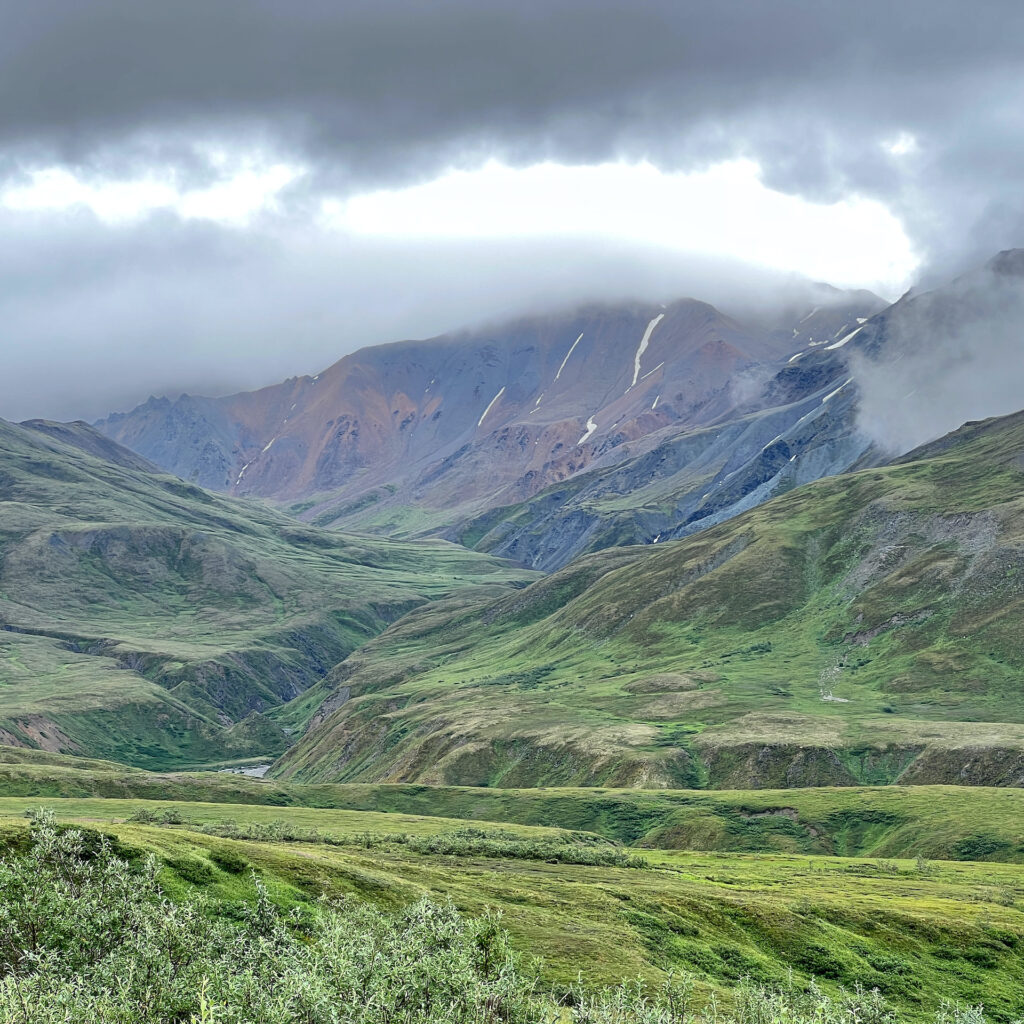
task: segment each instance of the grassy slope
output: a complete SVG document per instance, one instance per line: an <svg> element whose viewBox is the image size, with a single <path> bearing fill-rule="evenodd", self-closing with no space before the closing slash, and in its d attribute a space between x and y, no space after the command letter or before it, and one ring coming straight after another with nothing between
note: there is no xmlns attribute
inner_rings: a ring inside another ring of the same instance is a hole
<svg viewBox="0 0 1024 1024"><path fill-rule="evenodd" d="M413 613L350 657L317 690L351 698L307 733L277 765L277 774L307 781L412 781L493 786L582 785L729 787L944 782L1003 785L1024 781L1024 414L969 427L909 463L818 481L691 538L664 546L610 550L587 557L488 608L429 608Z"/></svg>
<svg viewBox="0 0 1024 1024"><path fill-rule="evenodd" d="M604 790L600 789L502 789L348 784L295 785L222 773L170 774L119 771L63 764L7 763L6 751L0 748L0 808L22 807L51 799L70 800L79 813L113 800L236 805L233 816L265 821L287 810L290 819L306 808L312 813L333 810L340 822L365 813L497 822L512 826L543 826L553 823L572 830L591 832L630 846L729 852L759 851L857 856L1004 861L1024 864L1024 790L952 787L893 787L739 791Z"/></svg>
<svg viewBox="0 0 1024 1024"><path fill-rule="evenodd" d="M983 1003L995 1020L1010 1020L1023 1009L1024 879L1020 866L992 864L931 864L922 872L911 862L892 863L801 856L650 852L646 869L598 868L531 861L418 854L403 846L347 847L230 840L203 835L185 826L171 829L120 823L128 807L116 801L50 802L61 817L111 831L126 848L155 852L166 865L161 878L171 893L191 891L195 877L209 896L233 903L251 891L245 864L258 871L283 905L311 901L321 894L349 894L390 907L411 903L425 893L452 900L470 914L496 907L520 950L543 958L541 984L558 988L581 976L589 986L635 976L654 982L672 968L696 972L705 994L712 988L725 995L743 976L784 984L791 968L799 984L816 975L828 990L857 980L880 987L908 1017L934 1010L942 997ZM287 816L338 835L397 829L426 835L458 824L439 819L376 814L288 810ZM184 808L192 821L251 820L276 809L196 804ZM25 801L0 800L0 815L19 816ZM20 825L13 816L1 828L11 838ZM523 836L541 831L518 828Z"/></svg>
<svg viewBox="0 0 1024 1024"><path fill-rule="evenodd" d="M0 421L0 674L0 738L18 744L93 755L157 768L281 751L286 741L281 727L262 715L300 694L336 662L410 608L463 587L521 580L525 574L443 542L400 543L354 538L302 526L268 508L210 494L171 477L147 473L127 456L120 463L83 450L93 438L87 427L46 434Z"/></svg>

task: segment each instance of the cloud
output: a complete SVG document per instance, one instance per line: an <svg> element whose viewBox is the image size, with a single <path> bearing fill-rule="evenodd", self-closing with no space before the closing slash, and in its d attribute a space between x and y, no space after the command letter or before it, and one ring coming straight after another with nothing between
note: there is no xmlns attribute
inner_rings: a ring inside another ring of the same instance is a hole
<svg viewBox="0 0 1024 1024"><path fill-rule="evenodd" d="M700 173L724 162L757 164L766 187L824 204L876 202L899 218L932 281L1018 243L1023 236L1024 76L1024 5L996 0L966 10L960 0L841 3L789 0L682 3L677 0L526 0L496 5L467 0L301 0L181 0L164 4L122 0L0 0L0 190L25 198L21 212L0 211L0 343L8 371L0 387L0 415L96 415L160 389L231 390L318 367L364 343L433 332L524 308L624 294L671 297L688 292L715 301L715 281L691 259L652 244L572 239L403 240L330 233L318 222L324 201L422 183L494 160L509 166L646 163L664 172ZM41 173L82 190L79 206L28 210ZM736 281L757 291L768 278L741 267ZM295 172L269 181L241 181L274 167Z"/></svg>
<svg viewBox="0 0 1024 1024"><path fill-rule="evenodd" d="M967 10L956 0L824 4L814 0L688 4L672 0L522 0L514 4L479 4L473 0L307 1L283 5L277 0L180 0L173 4L139 4L133 0L4 0L0 64L0 145L24 159L52 158L109 172L130 165L173 162L200 180L210 174L209 147L247 144L313 165L308 188L363 189L428 179L451 165L471 166L491 157L511 163L648 160L666 169L691 169L745 155L766 167L767 185L828 202L858 192L883 200L905 218L916 240L940 263L1005 247L1024 222L1018 180L1024 137L1022 120L1024 8L1013 0L994 0Z"/></svg>
<svg viewBox="0 0 1024 1024"><path fill-rule="evenodd" d="M796 298L807 302L804 284L792 276L724 259L708 259L659 248L593 239L409 240L360 237L296 227L289 219L265 215L242 232L214 221L183 221L170 212L97 233L95 216L84 210L59 218L34 216L30 231L21 216L0 213L0 346L5 362L0 381L0 417L98 418L115 409L131 408L151 393L228 393L319 370L362 345L426 336L521 315L525 309L542 314L596 295L609 302L635 298L661 301L692 294L745 316Z"/></svg>
<svg viewBox="0 0 1024 1024"><path fill-rule="evenodd" d="M1020 410L1024 396L1024 250L1007 254L935 291L905 298L888 312L884 341L876 352L851 356L849 363L860 390L859 426L882 449L893 454L903 453L972 421Z"/></svg>

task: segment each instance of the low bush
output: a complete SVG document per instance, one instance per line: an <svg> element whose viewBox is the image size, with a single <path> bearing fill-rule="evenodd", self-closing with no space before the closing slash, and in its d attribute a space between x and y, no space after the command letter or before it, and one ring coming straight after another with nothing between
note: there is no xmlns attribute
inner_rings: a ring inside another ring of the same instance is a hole
<svg viewBox="0 0 1024 1024"><path fill-rule="evenodd" d="M241 823L226 821L201 826L189 825L205 834L238 840L277 843L298 842L337 846L357 846L367 849L385 846L400 846L417 854L462 857L478 857L535 860L557 863L605 867L644 868L649 865L645 859L607 841L598 841L586 835L536 839L501 830L485 830L471 827L424 836L407 833L359 833L347 836L337 836L277 820L263 823ZM161 817L150 816L145 823L158 825L183 824L181 820L168 821Z"/></svg>
<svg viewBox="0 0 1024 1024"><path fill-rule="evenodd" d="M231 874L241 874L250 866L248 860L232 849L226 848L212 851L209 856L211 861L221 870Z"/></svg>
<svg viewBox="0 0 1024 1024"><path fill-rule="evenodd" d="M200 857L186 854L181 856L169 858L166 862L170 868L184 880L196 885L206 885L213 881L215 874L213 866L206 860Z"/></svg>

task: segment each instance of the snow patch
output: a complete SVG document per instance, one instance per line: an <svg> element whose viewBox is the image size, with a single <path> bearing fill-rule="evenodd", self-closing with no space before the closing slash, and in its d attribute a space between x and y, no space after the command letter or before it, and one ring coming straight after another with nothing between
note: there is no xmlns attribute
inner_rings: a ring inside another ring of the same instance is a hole
<svg viewBox="0 0 1024 1024"><path fill-rule="evenodd" d="M822 405L834 397L854 380L852 377L822 399Z"/></svg>
<svg viewBox="0 0 1024 1024"><path fill-rule="evenodd" d="M802 351L795 354L787 360L788 364L792 364L798 360L804 355L807 354L803 351Z"/></svg>
<svg viewBox="0 0 1024 1024"><path fill-rule="evenodd" d="M819 311L820 307L816 306L803 318L798 323L803 323L812 317L816 313Z"/></svg>
<svg viewBox="0 0 1024 1024"><path fill-rule="evenodd" d="M261 454L266 453L272 446L278 438L276 435L271 441L267 443L261 451Z"/></svg>
<svg viewBox="0 0 1024 1024"><path fill-rule="evenodd" d="M597 428L598 425L591 416L588 420L586 426L586 432L581 437L577 443L578 445L582 445L593 433Z"/></svg>
<svg viewBox="0 0 1024 1024"><path fill-rule="evenodd" d="M478 427L482 426L483 423L490 410L502 395L506 389L503 385L495 396L494 396L485 409L478 422Z"/></svg>
<svg viewBox="0 0 1024 1024"><path fill-rule="evenodd" d="M827 346L825 350L830 351L836 350L843 347L857 335L864 327L859 327L845 336L839 341Z"/></svg>
<svg viewBox="0 0 1024 1024"><path fill-rule="evenodd" d="M660 393L655 399L651 407L652 412L656 408L660 399Z"/></svg>
<svg viewBox="0 0 1024 1024"><path fill-rule="evenodd" d="M659 369L665 365L664 360L654 368L643 375L640 379L641 382L653 374Z"/></svg>
<svg viewBox="0 0 1024 1024"><path fill-rule="evenodd" d="M578 338L575 340L566 354L555 376L554 381L558 381L573 351L583 337L582 331Z"/></svg>
<svg viewBox="0 0 1024 1024"><path fill-rule="evenodd" d="M642 357L648 346L653 331L666 314L661 313L650 321L641 340L634 358L634 373L631 385L627 388L627 392L635 386L639 377Z"/></svg>

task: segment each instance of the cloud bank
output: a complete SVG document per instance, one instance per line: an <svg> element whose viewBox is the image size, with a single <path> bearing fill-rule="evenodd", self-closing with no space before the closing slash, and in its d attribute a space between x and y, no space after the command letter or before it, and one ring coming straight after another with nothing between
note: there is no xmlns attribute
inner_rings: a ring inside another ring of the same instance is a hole
<svg viewBox="0 0 1024 1024"><path fill-rule="evenodd" d="M54 189L85 189L111 216L80 207L58 213L24 203L0 210L0 346L8 370L0 387L0 416L92 416L144 397L149 390L230 390L317 368L364 343L438 331L529 306L624 294L657 297L694 293L715 302L712 275L678 252L614 241L373 239L325 233L318 222L325 200L427 182L454 168L474 169L493 159L509 166L645 162L664 171L698 172L725 161L754 161L768 187L821 204L856 198L880 202L901 221L932 282L1024 239L1024 119L1024 6L995 0L966 9L960 0L841 3L800 0L685 2L671 0L528 0L498 5L462 0L302 0L179 0L171 5L124 0L0 0L0 192L31 197L45 173ZM117 216L131 190L150 201L144 216ZM765 278L750 269L731 273L738 284ZM242 177L278 174L241 188Z"/></svg>

